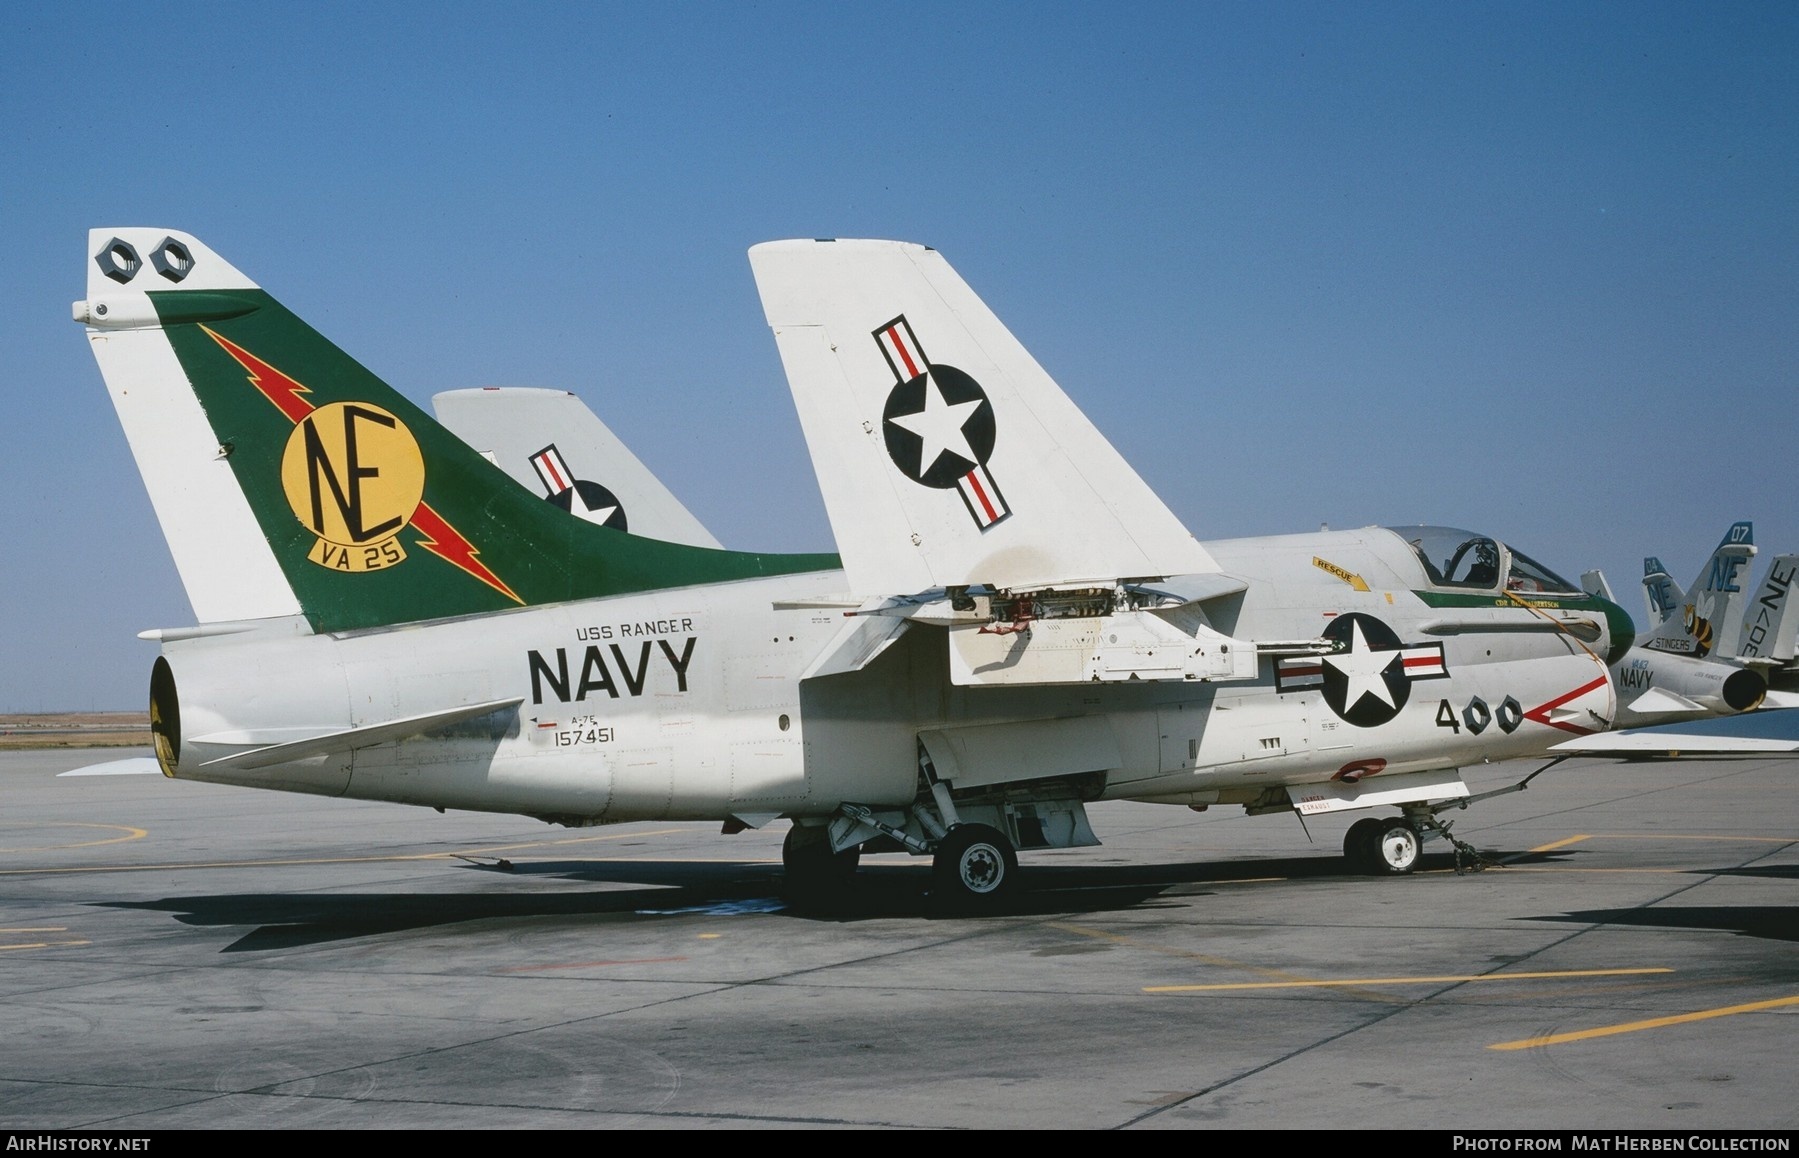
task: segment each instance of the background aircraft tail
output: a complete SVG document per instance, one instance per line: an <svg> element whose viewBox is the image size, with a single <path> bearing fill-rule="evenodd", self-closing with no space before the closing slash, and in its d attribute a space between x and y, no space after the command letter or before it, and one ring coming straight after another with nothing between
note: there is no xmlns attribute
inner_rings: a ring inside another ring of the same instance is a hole
<svg viewBox="0 0 1799 1158"><path fill-rule="evenodd" d="M1799 601L1793 598L1794 587L1799 585L1799 555L1785 554L1776 557L1745 609L1741 631L1735 654L1742 661L1779 666L1792 664L1799 639Z"/></svg>
<svg viewBox="0 0 1799 1158"><path fill-rule="evenodd" d="M1645 605L1648 618L1645 623L1652 629L1659 626L1678 613L1685 599L1685 593L1673 579L1658 557L1646 557L1643 561L1644 573L1643 582Z"/></svg>
<svg viewBox="0 0 1799 1158"><path fill-rule="evenodd" d="M562 390L514 387L487 387L441 392L432 398L437 420L528 489L574 515L643 537L718 549L720 544L674 495L576 395Z"/></svg>
<svg viewBox="0 0 1799 1158"><path fill-rule="evenodd" d="M90 233L87 298L73 307L87 333L200 623L304 614L316 631L374 626L713 581L835 567L833 556L734 553L642 539L565 515L529 493L189 234L137 227Z"/></svg>
<svg viewBox="0 0 1799 1158"><path fill-rule="evenodd" d="M1676 611L1639 642L1641 646L1658 651L1704 657L1734 645L1743 613L1750 561L1754 555L1752 524L1746 521L1732 524Z"/></svg>
<svg viewBox="0 0 1799 1158"><path fill-rule="evenodd" d="M798 240L758 244L749 254L769 324L775 334L852 592L863 595L910 593L941 586L976 584L1013 588L1218 571L1214 560L939 254L923 246L888 241Z"/></svg>

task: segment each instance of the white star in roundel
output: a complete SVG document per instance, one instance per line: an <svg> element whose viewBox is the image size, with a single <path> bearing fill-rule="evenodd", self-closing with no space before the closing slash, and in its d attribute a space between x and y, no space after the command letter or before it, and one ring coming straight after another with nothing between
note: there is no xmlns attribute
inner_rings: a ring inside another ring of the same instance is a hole
<svg viewBox="0 0 1799 1158"><path fill-rule="evenodd" d="M605 525L619 509L616 504L598 508L590 507L580 493L578 488L574 488L571 496L571 512L593 523Z"/></svg>
<svg viewBox="0 0 1799 1158"><path fill-rule="evenodd" d="M945 399L934 377L927 377L924 410L910 414L893 416L889 421L921 437L922 443L916 476L922 477L934 467L943 453L953 453L970 462L979 461L963 432L963 427L981 405L981 399L952 404Z"/></svg>
<svg viewBox="0 0 1799 1158"><path fill-rule="evenodd" d="M1344 675L1347 681L1343 704L1344 713L1352 711L1364 695L1373 695L1391 708L1397 708L1383 674L1400 655L1395 651L1375 651L1370 648L1358 623L1352 621L1350 647L1348 652L1324 656L1322 660Z"/></svg>

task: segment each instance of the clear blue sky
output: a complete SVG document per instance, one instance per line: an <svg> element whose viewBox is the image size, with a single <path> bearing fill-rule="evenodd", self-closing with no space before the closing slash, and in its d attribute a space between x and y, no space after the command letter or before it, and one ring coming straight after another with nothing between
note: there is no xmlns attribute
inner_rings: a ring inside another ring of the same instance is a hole
<svg viewBox="0 0 1799 1158"><path fill-rule="evenodd" d="M415 400L450 387L506 383L579 392L730 547L830 549L830 532L743 252L755 242L787 236L889 236L937 246L1202 539L1407 521L1447 523L1495 533L1568 575L1601 565L1635 614L1641 556L1660 553L1685 584L1731 520L1753 518L1763 554L1798 549L1799 8L1789 3L969 5L651 4L20 4L0 5L0 482L8 496L1 550L0 711L140 707L154 650L134 632L193 620L69 302L83 294L88 227L141 224L190 230Z"/></svg>

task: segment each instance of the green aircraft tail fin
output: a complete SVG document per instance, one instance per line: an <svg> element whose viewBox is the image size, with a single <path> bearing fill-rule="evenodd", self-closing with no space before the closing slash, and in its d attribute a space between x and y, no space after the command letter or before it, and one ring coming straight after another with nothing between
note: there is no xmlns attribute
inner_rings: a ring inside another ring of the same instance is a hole
<svg viewBox="0 0 1799 1158"><path fill-rule="evenodd" d="M716 550L640 538L580 519L533 495L191 236L161 229L118 229L91 233L88 300L76 303L200 622L303 614L316 631L346 630L703 583L836 568L834 555L771 555Z"/></svg>

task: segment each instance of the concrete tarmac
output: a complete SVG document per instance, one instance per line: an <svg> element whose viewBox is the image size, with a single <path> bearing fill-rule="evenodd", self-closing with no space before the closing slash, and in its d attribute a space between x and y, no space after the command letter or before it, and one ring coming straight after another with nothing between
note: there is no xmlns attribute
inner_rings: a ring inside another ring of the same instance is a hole
<svg viewBox="0 0 1799 1158"><path fill-rule="evenodd" d="M1347 818L1244 817L1239 810L1101 803L1089 811L1103 847L1024 855L1025 893L999 915L944 919L927 905L928 862L899 855L866 858L855 912L827 919L790 914L779 902L781 823L728 837L714 824L664 823L569 831L519 817L458 813L122 776L58 777L57 772L129 753L66 751L0 753L0 1126L12 1129L327 1128L1702 1129L1789 1131L1799 1124L1799 803L1792 789L1799 762L1565 763L1520 792L1451 815L1494 867L1461 874L1444 843L1427 844L1423 872L1389 880L1348 874L1338 853ZM1471 770L1475 792L1518 781L1531 763Z"/></svg>

